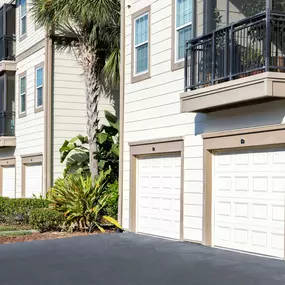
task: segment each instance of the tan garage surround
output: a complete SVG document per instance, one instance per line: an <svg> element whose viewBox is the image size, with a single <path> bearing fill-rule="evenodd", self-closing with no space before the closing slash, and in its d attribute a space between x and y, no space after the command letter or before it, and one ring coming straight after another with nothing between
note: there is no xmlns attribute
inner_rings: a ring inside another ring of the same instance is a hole
<svg viewBox="0 0 285 285"><path fill-rule="evenodd" d="M43 163L43 155L41 154L32 154L34 155L22 156L21 155L22 159L22 175L21 179L22 191L22 197L25 197L26 195L26 165L31 165L36 164Z"/></svg>
<svg viewBox="0 0 285 285"><path fill-rule="evenodd" d="M213 156L215 151L225 150L246 149L264 147L285 146L285 124L283 125L276 125L230 131L226 131L214 133L211 133L203 135L204 159L204 187L203 191L204 195L203 226L203 244L209 246L213 246L212 233L212 224L213 220L212 207L212 180ZM285 238L284 243L285 245Z"/></svg>
<svg viewBox="0 0 285 285"><path fill-rule="evenodd" d="M13 156L12 158L8 158L2 159L0 161L0 196L4 195L3 194L3 167L10 166L15 166L16 164L16 160ZM16 178L15 180L15 190L16 188Z"/></svg>
<svg viewBox="0 0 285 285"><path fill-rule="evenodd" d="M129 208L130 206L129 217L130 223L129 227L131 231L136 232L137 227L136 222L136 215L137 211L136 206L137 193L136 184L136 179L137 161L140 157L153 155L154 156L160 156L168 154L180 154L181 158L181 183L180 206L180 239L183 240L183 220L184 210L183 212L184 204L184 192L183 188L184 182L184 143L183 138L179 137L177 138L170 138L158 140L136 142L128 144L130 145L130 191Z"/></svg>

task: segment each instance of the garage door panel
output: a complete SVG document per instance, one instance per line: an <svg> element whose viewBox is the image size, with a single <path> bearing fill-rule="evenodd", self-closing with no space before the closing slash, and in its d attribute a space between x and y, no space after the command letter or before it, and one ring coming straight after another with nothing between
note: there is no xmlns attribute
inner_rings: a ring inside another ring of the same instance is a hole
<svg viewBox="0 0 285 285"><path fill-rule="evenodd" d="M15 166L10 166L6 167L3 167L2 170L2 180L3 178L2 185L2 196L11 198L15 198Z"/></svg>
<svg viewBox="0 0 285 285"><path fill-rule="evenodd" d="M254 253L265 254L279 257L283 257L284 245L284 234L277 230L265 230L261 228L251 229L253 228L241 226L242 227L232 227L231 225L227 226L224 224L222 225L216 225L216 231L215 236L217 241L222 244L221 246ZM270 247L270 251L268 250Z"/></svg>
<svg viewBox="0 0 285 285"><path fill-rule="evenodd" d="M165 155L167 156L145 157L138 159L137 184L137 231L143 233L179 239L180 227L180 202L181 158L179 155Z"/></svg>
<svg viewBox="0 0 285 285"><path fill-rule="evenodd" d="M233 152L229 153L227 152L219 153L219 157L215 161L217 171L218 170L228 171L230 166L232 170L239 171L244 171L245 166L250 170L261 171L268 170L269 165L271 171L280 170L281 165L285 166L284 150L280 149L273 152L270 150L264 150L260 149L255 151L249 150Z"/></svg>
<svg viewBox="0 0 285 285"><path fill-rule="evenodd" d="M42 164L34 164L30 165L25 165L25 194L27 198L31 198L34 196L39 197L43 194L42 191Z"/></svg>
<svg viewBox="0 0 285 285"><path fill-rule="evenodd" d="M283 198L285 193L285 181L284 174L276 172L274 176L270 174L270 171L266 171L267 175L266 177L264 172L262 175L259 173L252 175L244 173L243 175L238 174L234 175L223 176L217 175L215 178L216 195L223 197L246 197L256 199L274 199L278 200Z"/></svg>
<svg viewBox="0 0 285 285"><path fill-rule="evenodd" d="M229 223L234 222L238 224L245 224L249 223L257 225L263 227L281 227L284 223L284 203L281 201L267 201L267 203L261 203L249 202L245 199L236 199L233 203L230 198L225 200L217 199L215 205L216 212L215 219L218 222L224 222Z"/></svg>
<svg viewBox="0 0 285 285"><path fill-rule="evenodd" d="M213 173L214 189L214 237L215 245L280 257L284 257L284 220L285 182L285 169L284 150L276 150L268 149L266 150L234 152L230 153L216 153Z"/></svg>
<svg viewBox="0 0 285 285"><path fill-rule="evenodd" d="M284 173L282 176L281 172L278 176L276 175L272 177L272 192L274 193L283 195L285 192L285 180Z"/></svg>

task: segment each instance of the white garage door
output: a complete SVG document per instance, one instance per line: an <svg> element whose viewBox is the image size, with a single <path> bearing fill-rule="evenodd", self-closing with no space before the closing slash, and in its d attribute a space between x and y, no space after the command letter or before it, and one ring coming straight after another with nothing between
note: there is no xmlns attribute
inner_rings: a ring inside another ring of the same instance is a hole
<svg viewBox="0 0 285 285"><path fill-rule="evenodd" d="M26 175L25 179L26 183L25 187L26 197L29 198L33 198L33 194L34 195L37 197L41 197L39 196L43 194L42 191L42 164L34 164L30 165L26 165L25 168L25 175Z"/></svg>
<svg viewBox="0 0 285 285"><path fill-rule="evenodd" d="M9 167L4 167L2 168L3 172L3 176L2 193L4 197L15 198L15 166L7 166Z"/></svg>
<svg viewBox="0 0 285 285"><path fill-rule="evenodd" d="M180 155L166 155L168 156L146 157L138 159L137 176L137 231L143 233L171 238L176 239L180 239L180 202L181 166L181 159Z"/></svg>
<svg viewBox="0 0 285 285"><path fill-rule="evenodd" d="M284 211L285 189L285 151L281 149L267 149L261 150L225 153L217 153L215 157L214 172L214 220L214 244L218 246L284 258Z"/></svg>

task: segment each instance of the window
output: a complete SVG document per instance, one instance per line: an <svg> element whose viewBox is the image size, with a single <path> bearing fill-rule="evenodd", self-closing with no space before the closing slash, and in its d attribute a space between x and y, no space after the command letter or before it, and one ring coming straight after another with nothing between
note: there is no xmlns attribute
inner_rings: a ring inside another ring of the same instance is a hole
<svg viewBox="0 0 285 285"><path fill-rule="evenodd" d="M20 115L25 115L26 109L26 75L22 75L24 76L20 76L20 82L19 80L20 88L20 100L19 105Z"/></svg>
<svg viewBox="0 0 285 285"><path fill-rule="evenodd" d="M135 19L135 36L134 34L135 42L134 40L135 46L134 45L135 52L135 67L134 71L135 75L138 75L143 73L147 73L149 68L149 19L149 15L150 14L146 13L145 14Z"/></svg>
<svg viewBox="0 0 285 285"><path fill-rule="evenodd" d="M26 36L27 28L27 5L26 0L21 0L20 3L20 37L24 36L25 34Z"/></svg>
<svg viewBox="0 0 285 285"><path fill-rule="evenodd" d="M35 108L37 109L41 108L42 110L43 104L43 75L44 71L43 66L39 66L41 67L36 67L36 77L35 100Z"/></svg>
<svg viewBox="0 0 285 285"><path fill-rule="evenodd" d="M193 0L175 0L175 44L176 49L175 54L175 61L179 61L183 59L185 54L186 42L192 38L192 24L193 18L192 20L193 14Z"/></svg>

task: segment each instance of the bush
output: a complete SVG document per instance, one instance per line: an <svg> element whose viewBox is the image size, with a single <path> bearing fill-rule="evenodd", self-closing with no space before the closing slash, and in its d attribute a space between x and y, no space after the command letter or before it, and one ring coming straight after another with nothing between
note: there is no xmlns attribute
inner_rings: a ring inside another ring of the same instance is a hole
<svg viewBox="0 0 285 285"><path fill-rule="evenodd" d="M30 218L29 222L32 227L41 231L41 232L50 231L56 231L60 230L65 219L64 214L58 211L51 209L41 208L43 209L36 209L32 210L30 214Z"/></svg>
<svg viewBox="0 0 285 285"><path fill-rule="evenodd" d="M85 177L85 176L78 174L70 174L63 178L57 179L54 185L50 190L47 195L48 198L51 203L50 206L59 211L65 214L66 219L66 223L71 229L75 228L81 230L86 230L91 231L96 228L103 232L104 232L103 224L105 220L117 227L121 228L114 218L108 216L104 216L104 211L107 206L107 202L112 194L108 193L108 188L107 186L109 177L111 170L105 172L101 172L101 174L93 180L91 175Z"/></svg>
<svg viewBox="0 0 285 285"><path fill-rule="evenodd" d="M16 198L12 198L12 199L4 197L0 197L0 222L14 222L15 217L17 216L21 216L23 220L22 221L22 222L28 223L31 210L41 208L46 208L50 205L48 201L44 199L40 199Z"/></svg>
<svg viewBox="0 0 285 285"><path fill-rule="evenodd" d="M119 196L118 189L118 181L115 181L115 182L109 185L107 190L109 194L107 201L107 205L105 211L104 209L105 214L114 218L115 219L117 219L118 211L118 200Z"/></svg>

